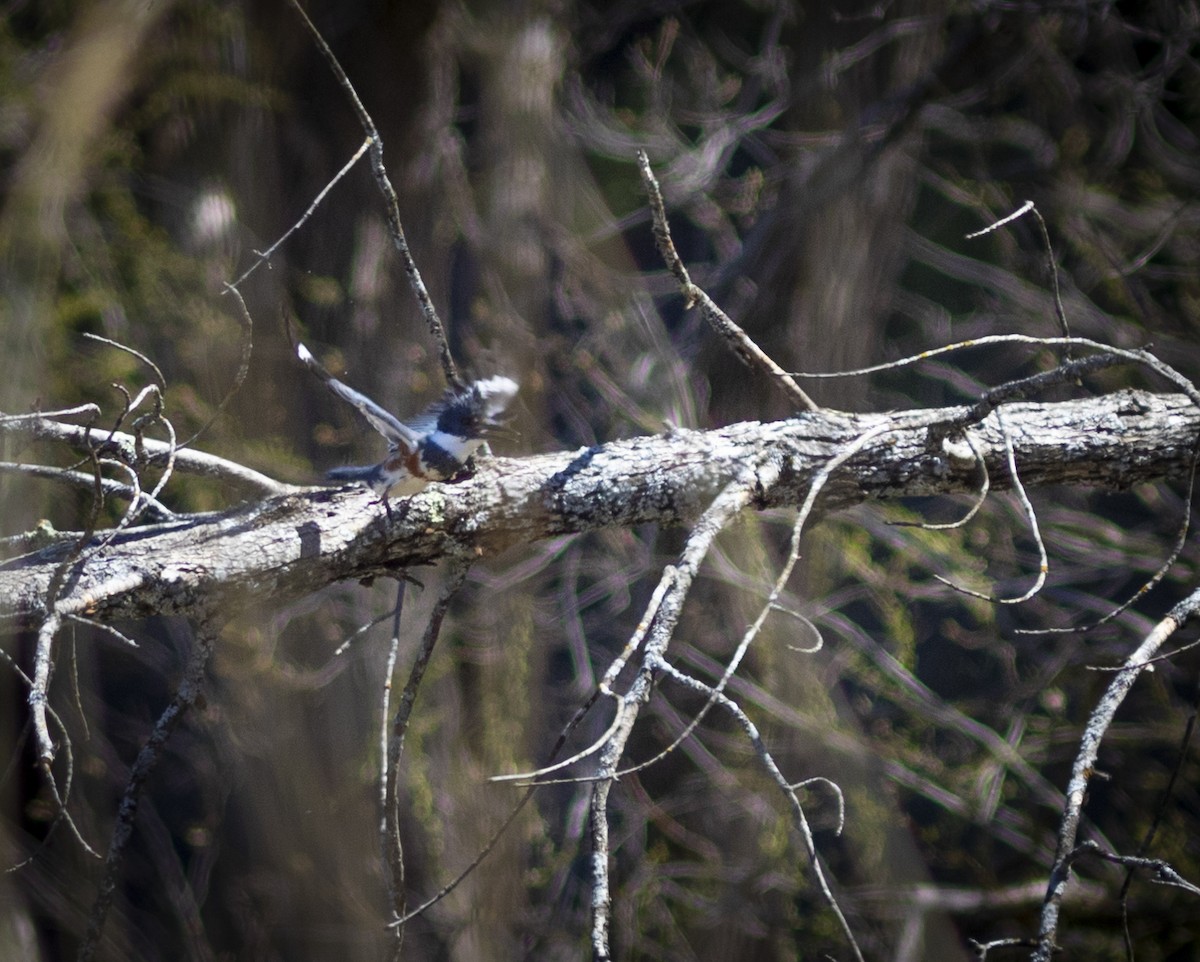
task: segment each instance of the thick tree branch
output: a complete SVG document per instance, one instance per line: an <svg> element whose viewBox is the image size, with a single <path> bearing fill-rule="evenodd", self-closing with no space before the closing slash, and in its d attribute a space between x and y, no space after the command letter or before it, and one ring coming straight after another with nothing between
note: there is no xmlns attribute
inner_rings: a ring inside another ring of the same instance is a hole
<svg viewBox="0 0 1200 962"><path fill-rule="evenodd" d="M473 479L453 486L434 485L397 509L390 524L371 494L355 489L309 489L272 497L220 515L122 531L105 550L68 572L54 607L59 615L79 614L102 620L158 614L191 614L214 603L299 595L342 579L373 577L466 551L487 554L560 534L650 522L671 525L693 522L716 495L748 462L771 463L779 481L756 489L752 502L756 509L800 505L815 474L848 442L885 422L890 427L833 473L822 494L819 511L840 510L868 500L969 492L978 487L979 470L972 447L984 458L996 488L1010 484L1003 438L994 415L970 429L971 445L952 437L937 443L938 426L962 417L965 407L860 416L822 410L775 423L747 422L712 431L681 431L518 460L496 459L482 466ZM1006 404L1004 418L1025 487L1066 484L1115 488L1187 474L1200 426L1200 412L1184 397L1127 391L1104 397L1053 404ZM47 588L63 549L48 549L0 564L0 616L42 619Z"/></svg>

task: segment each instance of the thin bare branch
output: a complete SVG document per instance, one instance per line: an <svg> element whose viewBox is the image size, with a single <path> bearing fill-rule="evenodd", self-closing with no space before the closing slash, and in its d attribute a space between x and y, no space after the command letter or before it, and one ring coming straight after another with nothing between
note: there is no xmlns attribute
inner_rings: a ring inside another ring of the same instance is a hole
<svg viewBox="0 0 1200 962"><path fill-rule="evenodd" d="M17 415L11 415L0 413L0 426L15 425L25 422L32 422L44 419L55 419L82 415L87 415L89 422L93 421L99 418L102 412L99 406L93 403L87 403L75 407L47 412L35 412Z"/></svg>
<svg viewBox="0 0 1200 962"><path fill-rule="evenodd" d="M859 376L908 366L943 354L971 348L1005 343L1026 344L1048 347L1057 346L1084 347L1146 366L1176 386L1196 405L1200 408L1200 392L1190 379L1180 373L1145 349L1124 349L1083 337L1038 337L1016 334L1000 334L981 337L945 345L886 363L838 372L811 373L807 372L793 372L795 377L818 379ZM1085 368L1071 366L1081 363L1077 361L1044 373L1055 376L1055 384L1087 372ZM1045 375L1036 375L1032 378L1010 383L1026 391L1033 386L1029 383ZM1010 393L1015 387L1001 385ZM1048 386L1049 380L1040 382L1038 386Z"/></svg>
<svg viewBox="0 0 1200 962"><path fill-rule="evenodd" d="M133 356L150 368L154 375L156 383L160 392L166 392L166 381L159 367L147 356L141 352L129 346L102 336L88 332L83 332L83 337L106 345L129 354Z"/></svg>
<svg viewBox="0 0 1200 962"><path fill-rule="evenodd" d="M555 780L544 780L530 784L520 800L514 805L509 814L480 849L474 858L451 880L436 893L420 905L389 924L395 926L402 925L423 913L452 892L490 853L540 787L560 783ZM601 692L597 689L562 730L548 755L548 760L552 761L561 751L574 730L598 700ZM513 776L494 777L491 781L512 780ZM541 771L552 771L559 766L548 764ZM579 782L583 779L565 779L561 782Z"/></svg>
<svg viewBox="0 0 1200 962"><path fill-rule="evenodd" d="M1127 856L1107 851L1092 840L1082 841L1073 854L1072 862L1084 855L1093 855L1105 861L1127 867L1131 870L1142 869L1152 872L1150 881L1155 883L1180 888L1192 895L1200 895L1200 887L1186 880L1166 860L1146 858L1141 856Z"/></svg>
<svg viewBox="0 0 1200 962"><path fill-rule="evenodd" d="M400 217L398 199L387 173L383 158L383 143L373 121L344 70L328 45L297 0L290 0L349 100L367 137L373 174L384 199L389 231L430 332L438 348L439 357L447 382L454 387L461 387L463 382L452 356L444 328L408 245Z"/></svg>
<svg viewBox="0 0 1200 962"><path fill-rule="evenodd" d="M763 372L803 410L816 410L818 406L785 370L781 368L750 338L748 334L719 308L704 291L694 284L674 245L670 232L661 189L650 165L648 156L644 150L639 150L637 155L642 178L650 203L654 235L659 251L671 273L675 276L688 309L699 303L705 318L734 354L748 366Z"/></svg>
<svg viewBox="0 0 1200 962"><path fill-rule="evenodd" d="M1062 299L1059 278L1059 274L1048 229L1044 219L1033 201L1027 200L1013 213L995 222L982 230L965 235L967 240L978 238L1014 221L1027 213L1032 213L1037 221L1040 231L1046 257L1048 271L1051 276L1055 309L1061 333L1064 338L1070 338L1070 332ZM1070 347L1068 343L1065 357L1070 358Z"/></svg>
<svg viewBox="0 0 1200 962"><path fill-rule="evenodd" d="M394 836L390 830L391 812L389 805L389 792L393 791L393 773L390 761L390 704L395 666L400 646L401 615L403 611L407 582L402 578L398 581L396 599L390 615L392 626L382 686L380 723L380 751L381 767L379 783L380 818L379 831L382 861L388 870L385 874L393 916L402 916L406 903L406 894L403 888L404 867L402 853L402 842L397 832ZM396 932L394 951L398 958L403 938L403 932Z"/></svg>
<svg viewBox="0 0 1200 962"><path fill-rule="evenodd" d="M1118 709L1139 675L1159 648L1180 628L1200 610L1200 590L1196 590L1172 608L1128 658L1123 669L1114 677L1089 718L1072 770L1067 792L1067 800L1059 830L1055 859L1042 909L1037 946L1031 957L1032 962L1050 962L1055 948L1062 900L1071 879L1071 863L1076 851L1076 840L1088 783L1094 771L1101 743Z"/></svg>
<svg viewBox="0 0 1200 962"><path fill-rule="evenodd" d="M1168 803L1172 798L1180 775L1187 761L1191 741L1195 731L1200 703L1200 684L1193 690L1193 704L1181 739L1176 761L1167 784L1161 793L1159 802L1150 825L1138 846L1135 856L1143 857L1149 850L1163 821ZM1121 907L1122 925L1127 958L1132 962L1134 958L1134 945L1129 923L1129 894L1134 877L1134 866L1130 865L1118 896Z"/></svg>
<svg viewBox="0 0 1200 962"><path fill-rule="evenodd" d="M253 347L253 321L240 291L231 286L227 286L237 303L243 332L239 365L229 389L208 418L189 438L178 445L179 448L188 448L215 423L238 392L248 376Z"/></svg>
<svg viewBox="0 0 1200 962"><path fill-rule="evenodd" d="M1027 601L1036 595L1044 585L1049 569L1047 552L1039 527L1036 513L1019 477L1010 434L1004 427L1001 408L997 407L993 412L1003 436L1007 462L1013 490L1021 504L1029 524L1030 535L1034 538L1039 552L1039 567L1034 582L1027 591L1019 596L1008 598L997 597L961 586L940 575L935 573L934 577L940 582L961 593L997 604L1019 604Z"/></svg>
<svg viewBox="0 0 1200 962"><path fill-rule="evenodd" d="M651 667L663 672L681 684L707 696L710 703L715 703L733 715L753 747L760 762L788 800L792 811L794 824L803 841L809 862L825 902L833 913L858 962L865 962L862 952L828 881L805 813L794 788L786 779L763 741L758 729L737 703L724 694L675 668L657 656ZM838 787L827 779L822 779L828 784ZM841 790L837 789L838 796L841 801Z"/></svg>
<svg viewBox="0 0 1200 962"><path fill-rule="evenodd" d="M269 262L270 258L289 237L307 222L334 186L347 174L370 147L372 141L368 137L333 178L320 190L299 219L272 244L264 251L253 251L257 256L255 261L234 281L226 285L227 291L232 292L241 300L239 286L264 263ZM245 311L244 301L241 309Z"/></svg>
<svg viewBox="0 0 1200 962"><path fill-rule="evenodd" d="M53 778L45 779L55 806L55 817L39 844L39 848L45 847L50 841L58 826L65 823L83 851L87 854L98 859L100 855L85 839L67 809L74 773L74 762L70 739L65 724L52 707L46 705L45 714L62 735L62 756L64 760L65 774L63 791L60 797L57 784ZM0 648L0 658L10 667L26 688L32 690L34 682L20 667L9 653ZM7 868L5 872L14 872L30 863L35 856L31 856ZM19 749L13 757L8 770L0 780L0 785L6 781L20 754ZM26 727L32 727L31 720Z"/></svg>
<svg viewBox="0 0 1200 962"><path fill-rule="evenodd" d="M392 911L396 920L404 918L407 901L402 839L400 832L400 804L399 797L400 763L409 721L421 683L439 637L441 626L453 598L464 582L470 569L470 560L464 556L452 558L439 595L430 614L407 681L402 691L392 724L386 752L387 766L384 776L384 806L381 843ZM398 957L401 946L403 927L397 926L393 958Z"/></svg>
<svg viewBox="0 0 1200 962"><path fill-rule="evenodd" d="M608 742L623 723L624 701L610 692L604 692L616 699L616 710L613 718L608 727L593 743L571 756L556 763L545 766L529 772L492 776L489 781L498 782L513 781L519 784L529 782L565 768L600 751ZM595 778L575 778L555 781L554 784L590 781ZM551 784L539 781L534 784Z"/></svg>
<svg viewBox="0 0 1200 962"><path fill-rule="evenodd" d="M166 743L180 721L201 695L206 667L215 648L218 631L208 619L199 621L194 627L192 643L178 689L160 716L131 769L113 829L98 892L89 915L87 930L79 952L79 962L91 962L97 952L126 848L133 831L133 825L145 783L162 757Z"/></svg>
<svg viewBox="0 0 1200 962"><path fill-rule="evenodd" d="M65 483L74 486L85 485L89 487L94 486L94 476L78 471L44 465L0 461L0 470ZM105 495L143 503L150 513L161 520L167 520L176 517L176 513L159 501L152 498L131 482L127 484L110 478L101 478L101 484ZM120 466L120 470L130 470L126 463L102 458L101 464Z"/></svg>
<svg viewBox="0 0 1200 962"><path fill-rule="evenodd" d="M134 467L140 466L138 448L142 449L148 464L168 464L174 455L174 469L189 473L228 481L263 495L278 495L302 491L301 487L277 481L237 462L199 451L178 449L168 442L139 438L135 435L65 424L36 414L12 419L10 424L0 418L0 430L25 433L36 440L52 440L65 443L77 449L87 450L94 447L101 453L109 454Z"/></svg>

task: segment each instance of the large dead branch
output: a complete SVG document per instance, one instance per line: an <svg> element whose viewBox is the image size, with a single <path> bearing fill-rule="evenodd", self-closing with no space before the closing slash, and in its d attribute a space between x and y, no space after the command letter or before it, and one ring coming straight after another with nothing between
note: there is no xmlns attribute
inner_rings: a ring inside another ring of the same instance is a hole
<svg viewBox="0 0 1200 962"><path fill-rule="evenodd" d="M821 410L774 423L746 422L711 431L677 430L571 452L486 462L471 480L451 486L434 485L396 510L391 523L369 493L348 489L301 489L224 512L121 532L104 550L68 572L54 606L58 617L80 614L100 620L209 611L211 604L296 596L339 580L365 578L435 562L444 556L483 555L557 535L646 523L673 525L694 521L722 488L750 464L771 465L775 483L758 487L752 503L757 508L796 506L803 500L815 474L850 441L885 424L888 428L835 471L817 507L827 513L871 500L976 491L980 474L972 446L984 460L996 489L1011 484L1004 441L994 414L969 429L971 443L943 435L945 423L961 423L966 407L861 416ZM1110 396L1052 404L1019 403L1004 406L1004 422L1026 487L1065 484L1118 488L1187 473L1200 426L1200 413L1184 396L1125 391ZM0 615L42 621L47 590L68 549L53 546L0 564Z"/></svg>

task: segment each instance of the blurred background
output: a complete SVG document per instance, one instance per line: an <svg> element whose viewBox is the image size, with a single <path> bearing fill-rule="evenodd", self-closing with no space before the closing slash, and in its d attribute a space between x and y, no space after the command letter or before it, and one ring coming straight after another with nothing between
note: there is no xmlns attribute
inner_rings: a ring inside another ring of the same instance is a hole
<svg viewBox="0 0 1200 962"><path fill-rule="evenodd" d="M696 280L787 370L831 371L873 364L986 333L1058 334L1045 246L1030 216L974 241L964 238L1031 199L1047 221L1072 332L1127 347L1145 345L1194 378L1200 305L1200 15L1194 2L498 2L311 2L307 7L379 127L409 242L467 373L520 379L519 443L496 446L505 455L566 449L664 430L789 416L785 398L734 360L678 297L654 250L634 155L646 148L664 187L677 243ZM846 826L838 837L838 799L819 782L801 793L840 901L869 959L972 959L967 940L1032 936L1078 734L1113 665L1196 580L1199 555L1193 538L1156 592L1096 632L1022 637L1015 630L1090 623L1132 594L1169 555L1187 506L1183 484L1112 493L1050 488L1031 492L1051 558L1047 588L1026 605L998 607L948 590L933 574L1007 597L1027 590L1038 556L1019 502L996 494L966 527L930 532L892 522L960 518L968 499L931 499L862 507L813 529L786 603L821 627L821 651L800 619L774 615L729 691L753 718L788 779L832 778L845 794ZM82 338L97 333L148 354L167 378L166 412L184 438L209 420L238 368L243 327L223 288L298 219L364 138L354 114L294 12L280 1L16 2L0 22L0 409L10 413L95 401L115 418L123 386L149 383L137 359ZM380 959L390 945L378 836L379 707L387 649L386 623L334 656L349 634L394 604L395 584L339 585L281 608L250 597L222 633L204 705L180 726L148 787L106 932L103 958L217 960ZM531 545L478 565L452 607L407 740L403 786L410 905L424 900L468 864L520 796L487 776L536 767L626 640L685 532L642 527ZM677 752L613 790L614 955L625 960L849 958L790 827L790 813L729 718L714 712ZM328 467L378 459L381 442L297 365L281 328L287 313L328 368L404 417L444 388L437 357L388 236L381 196L362 161L243 289L255 323L250 378L196 446L294 483L315 483ZM587 785L542 789L486 861L449 897L407 928L412 959L574 959L588 955ZM71 732L75 758L71 812L86 839L103 851L130 764L177 683L192 627L163 617L121 627L139 648L81 629L63 633L54 702ZM1150 853L1200 881L1200 761L1183 740L1197 700L1197 653L1188 650L1141 679L1107 739L1084 834L1131 854L1155 826ZM100 870L61 829L46 841L54 810L31 766L23 685L0 672L2 865L34 860L0 879L0 957L73 959ZM671 649L678 666L715 679L786 557L789 514L751 516L718 539ZM820 404L858 412L950 404L1054 364L1047 352L991 348L874 376L805 384ZM1059 940L1070 958L1123 958L1117 868L1081 863ZM1132 886L1128 922L1139 961L1198 959L1195 899L1143 883ZM0 472L3 534L83 526L90 493ZM642 717L629 758L646 760L670 742L700 705L695 695L664 683ZM176 510L221 509L244 495L213 481L176 477L162 497ZM433 568L407 596L401 678L442 575ZM1045 399L1164 384L1119 368ZM69 452L8 441L3 460L71 464ZM606 707L591 714L566 751L588 745L608 724ZM2 649L27 668L33 639L15 632Z"/></svg>

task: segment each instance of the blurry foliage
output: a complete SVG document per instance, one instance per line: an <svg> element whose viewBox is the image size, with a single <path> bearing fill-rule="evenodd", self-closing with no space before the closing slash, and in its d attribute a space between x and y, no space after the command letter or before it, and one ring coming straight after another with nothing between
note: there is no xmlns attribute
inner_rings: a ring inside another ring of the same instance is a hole
<svg viewBox="0 0 1200 962"><path fill-rule="evenodd" d="M554 449L655 430L663 420L694 427L790 413L686 313L654 254L632 157L644 145L662 176L679 245L698 279L787 367L817 372L869 364L989 332L1057 333L1044 248L1030 217L972 242L962 238L1032 198L1047 221L1073 332L1155 351L1193 376L1200 301L1200 76L1194 3L1057 4L576 3L309 5L380 126L410 241L468 370L521 376L525 449ZM909 885L932 882L986 892L1042 879L1052 851L1055 805L1087 714L1107 677L1084 666L1114 664L1198 574L1194 543L1156 594L1093 635L1019 636L1013 630L1093 621L1137 588L1167 553L1185 506L1172 486L1108 495L1062 489L1031 492L1052 558L1047 588L1028 605L999 607L950 591L931 575L1008 597L1026 590L1038 560L1018 503L997 495L966 528L932 532L886 522L961 517L970 499L859 509L813 530L786 604L821 627L822 651L796 618L773 618L731 686L790 778L830 777L846 791L847 828L836 837L837 801L817 782L804 793L819 845L870 957L892 957ZM0 27L0 237L9 281L42 305L33 335L11 322L0 409L95 401L115 416L114 380L136 390L148 375L130 356L80 340L97 332L146 352L168 376L167 410L182 438L207 421L236 371L241 329L221 286L294 221L360 142L350 111L286 6L186 0L163 6L132 59L57 224L26 219L13 175L57 104L48 79L86 20L69 4L18 7ZM389 610L395 586L337 587L276 614L249 597L216 660L209 699L156 773L109 936L141 958L377 957L386 935L375 837L378 704L386 621L334 661L330 654L356 626ZM682 544L679 533L637 529L530 547L483 565L452 610L405 749L411 905L433 892L473 857L517 796L486 776L536 766L638 621L658 572ZM783 808L728 717L714 711L677 753L614 790L616 956L665 959L843 957L840 934L818 899ZM286 310L349 381L405 414L439 390L423 326L380 225L383 209L366 173L357 169L245 289L256 322L252 378L198 445L293 481L378 448L292 364L278 321ZM486 863L407 935L413 958L579 958L588 924L586 784L546 787ZM1109 738L1086 814L1119 851L1133 852L1163 806L1154 854L1199 880L1197 757L1191 748L1170 800L1163 797L1196 688L1194 652L1141 679ZM107 836L113 793L176 673L185 628L165 621L136 628L137 652L82 632L76 650L86 719L69 710L83 795L76 814L93 843ZM768 515L726 533L685 613L674 651L686 669L716 678L783 558L790 519ZM1048 362L1027 352L990 350L813 389L820 402L858 410L953 403ZM43 958L70 958L96 874L58 837L17 882ZM1130 911L1139 960L1183 958L1196 937L1194 903L1135 883ZM1073 907L1061 939L1069 957L1119 957L1118 871L1082 862L1079 877L1104 882L1109 897ZM1031 934L1035 907L927 915L924 958L967 958L962 939ZM0 480L10 534L50 511L57 527L78 525L88 498ZM693 694L664 683L633 742L632 762L660 752L700 706ZM7 852L25 853L48 829L37 786L19 763L5 788ZM213 509L229 502L220 485L180 477L167 492L177 509ZM430 589L410 591L400 671L439 574L414 572ZM9 740L23 723L16 686L2 692ZM602 705L566 751L592 743L609 722ZM1121 370L1088 386L1154 383ZM1023 774L997 756L1006 740L1030 766Z"/></svg>

